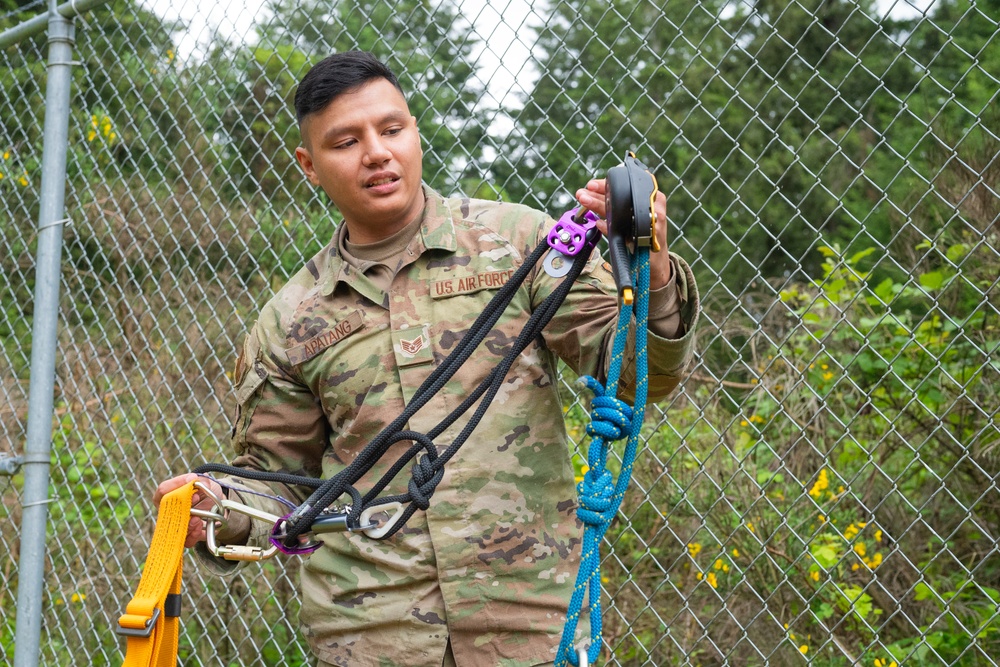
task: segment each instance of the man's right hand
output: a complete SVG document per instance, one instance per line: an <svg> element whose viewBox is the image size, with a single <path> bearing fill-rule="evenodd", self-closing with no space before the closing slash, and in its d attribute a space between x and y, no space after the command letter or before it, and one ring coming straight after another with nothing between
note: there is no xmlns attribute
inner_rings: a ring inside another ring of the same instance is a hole
<svg viewBox="0 0 1000 667"><path fill-rule="evenodd" d="M189 473L166 480L157 487L153 497L154 505L158 508L161 500L167 494L176 489L181 487L190 482L198 479L214 493L221 497L223 496L223 489L219 484L204 477L193 473ZM185 542L185 547L192 547L197 543L206 540L205 524L204 520L198 517L192 516L189 522L187 536ZM192 507L203 510L210 511L215 507L214 501L204 493L196 490L192 500Z"/></svg>

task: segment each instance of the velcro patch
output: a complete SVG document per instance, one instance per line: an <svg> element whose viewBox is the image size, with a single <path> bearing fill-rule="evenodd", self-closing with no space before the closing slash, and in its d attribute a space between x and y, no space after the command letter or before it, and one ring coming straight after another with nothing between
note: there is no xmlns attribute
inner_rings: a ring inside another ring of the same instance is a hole
<svg viewBox="0 0 1000 667"><path fill-rule="evenodd" d="M401 368L434 362L433 348L430 336L430 325L424 325L419 328L414 327L405 329L393 330L391 336L397 365Z"/></svg>
<svg viewBox="0 0 1000 667"><path fill-rule="evenodd" d="M456 295L471 293L486 289L498 289L504 285L514 273L514 269L491 271L432 282L431 293L432 298L444 298Z"/></svg>
<svg viewBox="0 0 1000 667"><path fill-rule="evenodd" d="M293 365L299 365L318 355L322 351L350 335L363 327L363 319L360 311L355 311L346 318L337 322L333 326L303 343L287 350L288 362Z"/></svg>

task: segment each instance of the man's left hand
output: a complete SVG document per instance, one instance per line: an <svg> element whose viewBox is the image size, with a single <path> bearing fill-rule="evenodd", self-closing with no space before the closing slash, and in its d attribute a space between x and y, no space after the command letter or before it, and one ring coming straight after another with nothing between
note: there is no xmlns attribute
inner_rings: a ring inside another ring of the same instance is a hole
<svg viewBox="0 0 1000 667"><path fill-rule="evenodd" d="M664 193L657 191L654 203L654 211L656 215L655 233L659 241L660 252L650 252L650 290L656 290L668 284L671 278L671 264L669 258L667 240L667 222L666 197ZM595 213L601 218L596 224L603 235L607 236L606 207L605 199L606 187L606 179L595 179L588 182L586 188L576 191L576 197L581 206Z"/></svg>

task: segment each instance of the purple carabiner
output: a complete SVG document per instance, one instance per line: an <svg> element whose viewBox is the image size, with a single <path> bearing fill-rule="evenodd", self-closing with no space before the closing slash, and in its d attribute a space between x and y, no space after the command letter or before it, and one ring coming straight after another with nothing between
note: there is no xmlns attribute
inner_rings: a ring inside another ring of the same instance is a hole
<svg viewBox="0 0 1000 667"><path fill-rule="evenodd" d="M587 210L583 216L584 223L581 224L577 215L579 208L565 212L548 234L547 241L550 247L567 256L576 256L584 247L587 233L590 229L594 228L599 217L591 211Z"/></svg>
<svg viewBox="0 0 1000 667"><path fill-rule="evenodd" d="M271 544L285 555L304 555L312 553L320 548L323 544L321 541L307 542L298 547L288 547L284 545L280 538L281 532L291 513L276 521L269 537Z"/></svg>

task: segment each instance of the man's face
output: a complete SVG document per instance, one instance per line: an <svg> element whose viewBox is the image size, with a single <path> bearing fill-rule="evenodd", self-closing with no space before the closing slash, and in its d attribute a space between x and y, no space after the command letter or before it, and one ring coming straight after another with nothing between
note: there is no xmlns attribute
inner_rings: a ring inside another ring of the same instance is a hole
<svg viewBox="0 0 1000 667"><path fill-rule="evenodd" d="M404 97L389 81L379 78L338 96L323 111L305 116L301 125L303 146L296 149L296 157L311 182L322 187L343 214L353 243L371 243L390 236L415 219L422 211L424 200L421 184L422 172L422 151L415 119L410 113Z"/></svg>

